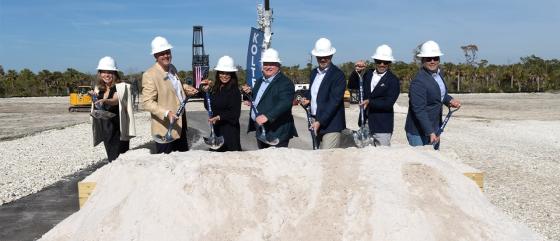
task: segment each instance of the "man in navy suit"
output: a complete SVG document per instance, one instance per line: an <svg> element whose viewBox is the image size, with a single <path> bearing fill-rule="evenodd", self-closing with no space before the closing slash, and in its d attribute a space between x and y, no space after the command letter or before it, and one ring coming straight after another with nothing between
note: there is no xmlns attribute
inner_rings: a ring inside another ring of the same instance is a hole
<svg viewBox="0 0 560 241"><path fill-rule="evenodd" d="M377 48L372 58L376 66L374 70L370 69L365 73L363 78L364 84L364 100L362 104L367 110L367 114L369 130L375 146L381 145L386 146L390 146L394 125L394 112L393 107L400 93L400 81L389 69L391 63L395 60L392 54L392 49L387 45L383 44Z"/></svg>
<svg viewBox="0 0 560 241"><path fill-rule="evenodd" d="M341 131L346 128L345 121L344 103L343 100L346 83L344 73L336 66L331 62L333 55L336 51L329 40L325 38L321 38L316 41L314 49L310 52L316 57L319 66L312 71L310 78L310 90L306 95L302 102L305 105L311 104L311 113L315 120L311 127L317 134L317 139L320 149L325 149L336 148L340 146L341 135Z"/></svg>
<svg viewBox="0 0 560 241"><path fill-rule="evenodd" d="M409 93L409 105L405 128L408 141L411 146L416 146L427 145L438 142L440 138L435 134L442 122L442 104L458 109L461 105L460 101L448 95L447 88L443 79L443 75L439 68L440 58L443 54L440 50L439 45L435 42L430 40L421 45L420 53L417 56L421 58L422 66L410 84Z"/></svg>
<svg viewBox="0 0 560 241"><path fill-rule="evenodd" d="M254 92L250 87L246 85L242 87L244 92L251 93L254 105L258 113L251 111L251 117L249 121L248 131L256 131L257 136L262 133L256 128L255 124L259 125L263 125L266 130L266 135L273 139L278 138L279 142L275 147L288 147L289 141L292 137L298 136L291 110L295 91L295 87L292 81L280 71L281 63L278 53L275 49L270 48L264 51L261 58L263 77L256 81L253 88ZM271 147L272 146L257 139L257 144L259 149Z"/></svg>

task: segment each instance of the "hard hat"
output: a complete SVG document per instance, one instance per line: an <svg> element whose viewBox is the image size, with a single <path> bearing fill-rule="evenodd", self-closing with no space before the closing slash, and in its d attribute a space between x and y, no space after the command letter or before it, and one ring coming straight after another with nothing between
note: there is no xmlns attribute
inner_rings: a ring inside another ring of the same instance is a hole
<svg viewBox="0 0 560 241"><path fill-rule="evenodd" d="M440 47L439 46L435 41L430 40L422 44L420 51L420 53L416 56L419 57L437 57L445 55L440 51Z"/></svg>
<svg viewBox="0 0 560 241"><path fill-rule="evenodd" d="M99 61L97 68L97 70L105 70L114 71L118 71L115 60L111 57L110 56L106 56L102 58Z"/></svg>
<svg viewBox="0 0 560 241"><path fill-rule="evenodd" d="M395 60L392 54L392 50L388 45L384 44L379 46L378 46L374 54L371 58L374 59L385 61L391 61L391 62L395 61Z"/></svg>
<svg viewBox="0 0 560 241"><path fill-rule="evenodd" d="M152 49L151 53L152 55L169 49L173 48L165 38L160 36L157 36L152 40L151 45Z"/></svg>
<svg viewBox="0 0 560 241"><path fill-rule="evenodd" d="M233 58L232 58L229 56L224 56L220 58L219 59L215 68L213 68L217 71L228 72L236 72L237 70L236 66L235 66Z"/></svg>
<svg viewBox="0 0 560 241"><path fill-rule="evenodd" d="M277 51L276 50L272 48L267 48L262 54L261 58L261 62L272 62L281 63L281 60L279 59L279 55Z"/></svg>
<svg viewBox="0 0 560 241"><path fill-rule="evenodd" d="M333 55L336 51L336 49L334 48L329 40L325 38L321 38L316 41L314 49L311 52L312 55L322 57Z"/></svg>

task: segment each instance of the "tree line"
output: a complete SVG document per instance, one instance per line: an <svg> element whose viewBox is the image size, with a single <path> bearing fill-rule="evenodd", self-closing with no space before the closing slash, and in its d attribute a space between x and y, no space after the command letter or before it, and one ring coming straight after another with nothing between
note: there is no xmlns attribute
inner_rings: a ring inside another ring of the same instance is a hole
<svg viewBox="0 0 560 241"><path fill-rule="evenodd" d="M444 72L444 78L450 92L455 93L538 92L556 91L560 90L560 60L556 59L546 60L533 55L521 58L518 63L503 65L489 64L487 60L473 61L473 56L467 56L472 49L465 48L466 60L472 59L463 63L443 63L441 67ZM0 97L60 96L65 96L78 86L85 85L93 86L96 82L96 74L83 73L70 67L65 72L57 71L42 70L36 73L28 69L23 69L18 72L14 70L5 71L0 64ZM409 63L398 61L392 64L391 69L401 80L401 92L408 92L409 83L415 75L419 67L419 61L415 60ZM282 67L282 72L296 83L308 83L310 74L313 66L310 62L304 67L298 65ZM354 63L348 62L338 65L347 77L354 71ZM120 73L123 80L131 83L137 79L141 85L141 73L137 73L125 75ZM181 70L177 73L182 80L192 79L192 71ZM245 71L239 66L238 78L240 83L245 83ZM367 63L369 68L374 68L372 61ZM209 75L212 80L215 74L212 70Z"/></svg>

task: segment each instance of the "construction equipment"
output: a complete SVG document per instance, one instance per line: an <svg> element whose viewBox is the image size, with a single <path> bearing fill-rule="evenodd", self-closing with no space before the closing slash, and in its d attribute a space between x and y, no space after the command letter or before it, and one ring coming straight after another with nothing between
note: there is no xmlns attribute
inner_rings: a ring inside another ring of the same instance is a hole
<svg viewBox="0 0 560 241"><path fill-rule="evenodd" d="M90 111L91 106L92 102L92 98L88 93L92 90L92 86L78 86L77 88L73 88L71 91L69 101L69 105L70 105L68 109L69 112L78 112L76 111L85 112Z"/></svg>
<svg viewBox="0 0 560 241"><path fill-rule="evenodd" d="M203 36L203 26L193 26L192 54L192 61L193 81L192 86L196 88L200 88L200 81L207 77L209 72L209 55L205 54ZM190 97L199 99L197 98L204 99L204 92L200 90L197 95ZM198 67L200 71L196 71Z"/></svg>

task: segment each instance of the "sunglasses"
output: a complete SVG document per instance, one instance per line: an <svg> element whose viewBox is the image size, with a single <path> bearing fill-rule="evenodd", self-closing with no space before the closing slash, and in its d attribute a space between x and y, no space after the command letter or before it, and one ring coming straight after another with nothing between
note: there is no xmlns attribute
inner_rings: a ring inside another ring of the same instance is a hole
<svg viewBox="0 0 560 241"><path fill-rule="evenodd" d="M440 57L438 56L434 57L423 57L423 58L425 62L440 61Z"/></svg>
<svg viewBox="0 0 560 241"><path fill-rule="evenodd" d="M391 64L391 61L377 60L375 60L375 64L379 65L382 64L387 65Z"/></svg>

